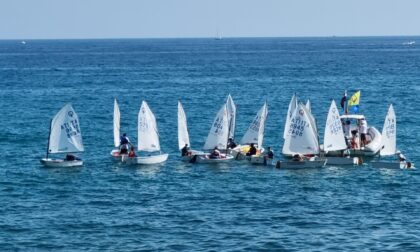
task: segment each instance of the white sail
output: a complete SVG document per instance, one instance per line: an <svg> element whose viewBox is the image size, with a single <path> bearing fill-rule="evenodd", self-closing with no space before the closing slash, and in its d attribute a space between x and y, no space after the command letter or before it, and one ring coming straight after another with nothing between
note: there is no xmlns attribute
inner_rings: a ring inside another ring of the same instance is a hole
<svg viewBox="0 0 420 252"><path fill-rule="evenodd" d="M296 95L293 95L291 101L290 101L286 117L286 120L284 130L283 138L286 139L288 131L289 131L290 123L290 121L295 109L297 108L298 104L298 103Z"/></svg>
<svg viewBox="0 0 420 252"><path fill-rule="evenodd" d="M78 117L73 108L71 104L67 104L56 114L51 123L51 129L49 141L49 153L59 153L80 152L84 152L84 147L82 142L82 138L79 121Z"/></svg>
<svg viewBox="0 0 420 252"><path fill-rule="evenodd" d="M305 106L306 106L307 110L311 113L311 103L309 99L308 99Z"/></svg>
<svg viewBox="0 0 420 252"><path fill-rule="evenodd" d="M207 150L212 149L217 146L220 149L226 149L229 131L228 117L227 106L228 105L224 104L217 114L212 125L207 138L204 146L203 149Z"/></svg>
<svg viewBox="0 0 420 252"><path fill-rule="evenodd" d="M396 116L393 107L392 103L389 107L385 120L384 125L382 131L382 143L384 147L380 151L380 155L382 156L393 155L397 152L396 145Z"/></svg>
<svg viewBox="0 0 420 252"><path fill-rule="evenodd" d="M265 102L264 104L257 114L254 118L247 131L243 137L240 142L240 144L248 144L252 143L256 144L260 148L262 147L262 143L263 141L265 124L268 112L267 105Z"/></svg>
<svg viewBox="0 0 420 252"><path fill-rule="evenodd" d="M114 145L115 147L119 147L120 143L120 112L118 104L116 98L114 101L114 105L113 124L114 141Z"/></svg>
<svg viewBox="0 0 420 252"><path fill-rule="evenodd" d="M336 105L335 101L333 100L330 107L327 118L324 135L324 149L326 152L330 151L334 151L347 149L347 146L345 140L342 124L340 118L339 112Z"/></svg>
<svg viewBox="0 0 420 252"><path fill-rule="evenodd" d="M229 138L234 138L235 131L236 117L236 107L230 94L229 94L226 102L228 114L229 132Z"/></svg>
<svg viewBox="0 0 420 252"><path fill-rule="evenodd" d="M186 143L189 147L190 145L189 135L187 125L187 120L185 112L182 105L180 101L178 101L178 139L179 149L182 149L185 145Z"/></svg>
<svg viewBox="0 0 420 252"><path fill-rule="evenodd" d="M310 121L310 114L304 105L300 104L294 111L291 118L287 134L283 147L283 154L288 155L292 155L297 153L304 154L319 154L319 147L318 138L315 130L312 125Z"/></svg>
<svg viewBox="0 0 420 252"><path fill-rule="evenodd" d="M138 150L143 151L150 151L148 152L156 151L160 151L160 146L157 125L155 117L149 107L147 103L143 100L138 116Z"/></svg>

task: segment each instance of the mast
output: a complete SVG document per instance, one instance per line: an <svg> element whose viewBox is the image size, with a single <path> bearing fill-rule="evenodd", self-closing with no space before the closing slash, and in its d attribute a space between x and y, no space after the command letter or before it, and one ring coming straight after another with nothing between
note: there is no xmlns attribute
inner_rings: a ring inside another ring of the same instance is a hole
<svg viewBox="0 0 420 252"><path fill-rule="evenodd" d="M46 155L46 159L48 159L49 150L50 138L51 132L52 122L52 118L50 121L49 133L48 135L47 148Z"/></svg>

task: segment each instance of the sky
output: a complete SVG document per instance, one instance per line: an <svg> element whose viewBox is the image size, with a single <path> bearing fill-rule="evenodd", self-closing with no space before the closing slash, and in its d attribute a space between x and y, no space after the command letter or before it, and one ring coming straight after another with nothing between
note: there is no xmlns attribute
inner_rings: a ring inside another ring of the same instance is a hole
<svg viewBox="0 0 420 252"><path fill-rule="evenodd" d="M0 0L0 39L67 39L90 38L137 38L214 37L219 34L224 37L272 37L319 36L377 36L400 35L407 36L420 35L420 0L255 0Z"/></svg>

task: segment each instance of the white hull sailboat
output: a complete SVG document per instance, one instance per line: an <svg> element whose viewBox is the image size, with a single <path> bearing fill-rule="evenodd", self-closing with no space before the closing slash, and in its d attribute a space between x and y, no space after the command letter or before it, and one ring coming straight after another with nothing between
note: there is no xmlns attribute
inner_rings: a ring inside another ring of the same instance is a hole
<svg viewBox="0 0 420 252"><path fill-rule="evenodd" d="M83 161L71 154L85 151L84 150L78 117L70 103L66 104L54 117L51 122L48 140L47 152L46 157L40 160L42 164L48 167L68 167L81 166L83 165ZM49 158L49 154L58 154L60 153L67 154L65 159Z"/></svg>
<svg viewBox="0 0 420 252"><path fill-rule="evenodd" d="M113 124L113 128L114 144L115 149L112 150L110 154L113 160L116 161L122 161L122 157L128 155L126 154L120 154L120 148L119 150L120 144L120 111L118 103L116 99L114 101Z"/></svg>
<svg viewBox="0 0 420 252"><path fill-rule="evenodd" d="M230 154L234 156L236 160L241 160L246 158L246 154L250 148L250 144L256 145L258 157L264 150L262 146L264 136L265 124L267 118L268 112L268 107L266 101L254 118L249 127L247 131L240 141L239 145L230 151Z"/></svg>
<svg viewBox="0 0 420 252"><path fill-rule="evenodd" d="M182 105L180 101L178 101L178 146L180 151L186 146L191 147L190 143L188 127L187 126L187 120L185 112ZM190 162L194 157L194 156L205 155L205 153L200 151L193 150L189 150L187 155L181 156L181 160L186 162Z"/></svg>
<svg viewBox="0 0 420 252"><path fill-rule="evenodd" d="M300 156L317 156L320 152L316 126L315 121L312 115L308 110L306 106L302 104L298 104L293 113L288 124L288 128L286 132L286 136L282 151L283 155L291 157ZM312 158L310 160L304 161L278 161L276 166L291 168L303 168L320 167L326 164L326 159Z"/></svg>
<svg viewBox="0 0 420 252"><path fill-rule="evenodd" d="M391 103L387 112L384 123L382 131L382 144L383 148L380 151L380 157L393 156L397 155L397 135L396 137L397 129L397 122L395 112ZM380 160L378 161L372 161L371 163L372 167L377 168L400 169L413 169L414 165L410 162L404 161L401 162L397 161L385 161Z"/></svg>
<svg viewBox="0 0 420 252"><path fill-rule="evenodd" d="M205 150L214 150L217 146L218 150L227 150L227 144L230 132L231 123L229 118L233 118L227 114L229 114L228 109L228 105L224 104L217 114L210 129L210 130L203 148ZM219 156L214 156L210 154L206 153L206 154L193 155L191 162L206 163L213 164L218 163L222 163L227 162L233 160L233 156L229 154L225 153L220 153Z"/></svg>
<svg viewBox="0 0 420 252"><path fill-rule="evenodd" d="M325 129L324 134L324 141L323 150L327 156L330 151L340 151L343 153L347 150L348 146L347 146L341 121L338 109L334 100L332 100L327 117ZM327 165L355 165L359 164L359 157L346 157L342 156L340 157L327 157Z"/></svg>
<svg viewBox="0 0 420 252"><path fill-rule="evenodd" d="M160 144L156 119L154 115L145 101L143 101L138 115L138 147L139 155L135 157L131 157L127 156L122 158L123 163L130 164L141 164L145 165L156 164L161 163L166 161L168 157L168 154L161 153Z"/></svg>

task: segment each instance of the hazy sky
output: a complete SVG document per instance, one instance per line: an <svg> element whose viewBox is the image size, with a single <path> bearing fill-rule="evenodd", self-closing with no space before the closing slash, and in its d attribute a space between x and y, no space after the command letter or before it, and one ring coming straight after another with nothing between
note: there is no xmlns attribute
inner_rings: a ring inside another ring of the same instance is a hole
<svg viewBox="0 0 420 252"><path fill-rule="evenodd" d="M304 36L365 36L388 35L420 35L420 0L255 0L115 0L0 0L0 39L57 38L134 38L157 37L214 37L218 32L225 37Z"/></svg>

